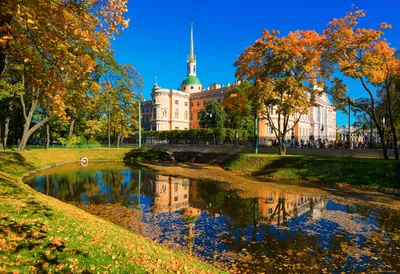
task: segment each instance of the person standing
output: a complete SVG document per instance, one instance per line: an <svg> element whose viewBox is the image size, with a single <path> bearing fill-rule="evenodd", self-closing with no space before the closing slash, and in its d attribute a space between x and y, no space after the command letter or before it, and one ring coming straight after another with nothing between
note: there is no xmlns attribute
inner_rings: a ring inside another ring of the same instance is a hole
<svg viewBox="0 0 400 274"><path fill-rule="evenodd" d="M313 151L315 148L314 137L312 133L309 137L310 145Z"/></svg>

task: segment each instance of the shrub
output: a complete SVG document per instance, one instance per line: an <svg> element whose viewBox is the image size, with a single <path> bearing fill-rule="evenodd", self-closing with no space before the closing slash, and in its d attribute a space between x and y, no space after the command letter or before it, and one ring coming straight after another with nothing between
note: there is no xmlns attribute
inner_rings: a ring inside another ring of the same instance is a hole
<svg viewBox="0 0 400 274"><path fill-rule="evenodd" d="M172 155L169 152L161 150L147 149L141 149L137 150L133 150L127 153L124 158L124 161L130 163L135 163L139 161L169 161L173 159Z"/></svg>

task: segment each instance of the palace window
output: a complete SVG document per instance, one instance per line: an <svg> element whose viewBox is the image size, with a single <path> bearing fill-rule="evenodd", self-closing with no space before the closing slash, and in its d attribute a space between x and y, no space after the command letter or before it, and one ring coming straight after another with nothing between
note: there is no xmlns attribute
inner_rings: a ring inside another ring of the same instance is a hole
<svg viewBox="0 0 400 274"><path fill-rule="evenodd" d="M194 89L193 85L192 87L191 85L191 89Z"/></svg>
<svg viewBox="0 0 400 274"><path fill-rule="evenodd" d="M184 120L188 120L188 111L185 111L184 114Z"/></svg>
<svg viewBox="0 0 400 274"><path fill-rule="evenodd" d="M184 106L188 106L188 102L184 102Z"/></svg>
<svg viewBox="0 0 400 274"><path fill-rule="evenodd" d="M175 104L178 105L179 105L179 100L175 100Z"/></svg>
<svg viewBox="0 0 400 274"><path fill-rule="evenodd" d="M176 181L174 184L174 192L177 192L178 190L179 185Z"/></svg>
<svg viewBox="0 0 400 274"><path fill-rule="evenodd" d="M175 119L178 119L179 117L179 113L178 109L175 109Z"/></svg>

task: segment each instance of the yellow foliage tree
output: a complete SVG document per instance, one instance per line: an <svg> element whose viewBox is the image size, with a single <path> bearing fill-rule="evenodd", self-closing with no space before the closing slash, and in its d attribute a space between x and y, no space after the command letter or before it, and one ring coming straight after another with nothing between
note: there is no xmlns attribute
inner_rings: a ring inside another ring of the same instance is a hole
<svg viewBox="0 0 400 274"><path fill-rule="evenodd" d="M256 106L258 115L264 115L274 132L279 144L279 154L286 154L285 138L287 133L295 127L301 115L307 113L308 109L314 104L314 98L321 95L321 89L310 88L314 85L323 86L324 70L321 60L324 38L314 31L299 31L291 32L285 37L279 37L279 31L272 31L264 30L262 37L244 51L234 65L238 68L235 75L240 79L248 80L252 85L249 96Z"/></svg>

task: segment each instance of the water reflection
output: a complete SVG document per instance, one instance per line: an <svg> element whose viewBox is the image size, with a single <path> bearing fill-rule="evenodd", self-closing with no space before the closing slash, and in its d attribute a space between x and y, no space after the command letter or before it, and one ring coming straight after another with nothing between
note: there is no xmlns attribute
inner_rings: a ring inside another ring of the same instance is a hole
<svg viewBox="0 0 400 274"><path fill-rule="evenodd" d="M26 181L34 188L44 193L75 204L92 213L100 216L172 248L184 251L222 268L235 271L268 272L282 271L287 272L339 272L380 270L388 272L400 270L398 265L400 249L399 224L400 217L397 211L370 207L363 205L344 205L319 197L288 193L282 193L269 188L267 184L259 188L256 197L244 198L243 194L219 182L203 182L181 178L160 175L147 170L133 170L126 168L92 168L91 170L79 167L70 166L38 175Z"/></svg>

